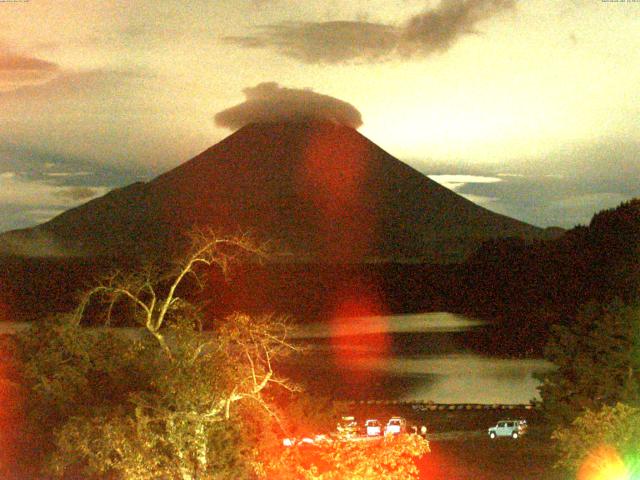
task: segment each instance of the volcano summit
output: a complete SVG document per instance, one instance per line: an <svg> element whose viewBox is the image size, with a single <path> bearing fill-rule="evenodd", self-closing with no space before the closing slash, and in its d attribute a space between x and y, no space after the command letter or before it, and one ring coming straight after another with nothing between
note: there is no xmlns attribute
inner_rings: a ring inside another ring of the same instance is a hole
<svg viewBox="0 0 640 480"><path fill-rule="evenodd" d="M249 124L192 159L148 182L135 183L65 212L34 228L13 231L0 235L0 253L19 255L56 255L107 256L157 254L179 242L185 232L196 225L209 226L224 234L248 232L257 239L272 242L282 261L305 262L430 262L447 263L461 260L486 239L513 236L527 238L542 238L544 230L482 208L436 183L383 150L352 128L328 122L310 121Z"/></svg>

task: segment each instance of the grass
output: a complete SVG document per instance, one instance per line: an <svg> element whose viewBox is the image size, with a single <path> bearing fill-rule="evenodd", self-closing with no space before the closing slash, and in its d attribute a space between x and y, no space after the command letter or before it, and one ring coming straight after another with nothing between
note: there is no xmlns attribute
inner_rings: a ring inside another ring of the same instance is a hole
<svg viewBox="0 0 640 480"><path fill-rule="evenodd" d="M532 433L515 441L509 438L492 440L487 437L476 437L457 440L437 441L430 441L431 452L420 461L421 479L432 480L568 480L568 475L564 472L553 468L555 457L551 446L546 437Z"/></svg>

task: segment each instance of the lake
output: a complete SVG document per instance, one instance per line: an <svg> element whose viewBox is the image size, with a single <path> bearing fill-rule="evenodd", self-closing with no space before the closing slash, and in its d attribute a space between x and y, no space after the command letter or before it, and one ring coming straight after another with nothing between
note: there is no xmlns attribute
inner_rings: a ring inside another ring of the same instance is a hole
<svg viewBox="0 0 640 480"><path fill-rule="evenodd" d="M441 312L388 316L340 318L330 322L302 325L295 340L308 348L308 352L285 369L292 379L310 383L312 388L335 397L355 400L384 399L430 401L437 403L527 403L539 397L536 387L540 384L533 374L549 371L554 367L543 359L522 359L498 358L480 354L470 349L467 341L477 329L492 328L483 322L462 315Z"/></svg>
<svg viewBox="0 0 640 480"><path fill-rule="evenodd" d="M295 381L308 383L312 390L338 398L358 400L381 399L431 401L435 403L527 403L539 397L536 387L540 384L533 375L551 370L554 366L541 359L520 359L498 358L480 354L470 349L468 341L476 331L492 327L483 322L466 316L442 312L399 315L341 318L329 322L303 324L293 339L309 349L305 354L283 366L286 374ZM28 327L28 324L0 323L0 333L12 333Z"/></svg>

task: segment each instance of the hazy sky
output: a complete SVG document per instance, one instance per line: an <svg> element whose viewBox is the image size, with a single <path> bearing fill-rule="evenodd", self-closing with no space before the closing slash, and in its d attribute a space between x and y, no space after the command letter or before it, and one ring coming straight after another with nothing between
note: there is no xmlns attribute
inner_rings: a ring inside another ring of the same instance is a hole
<svg viewBox="0 0 640 480"><path fill-rule="evenodd" d="M149 178L192 157L248 121L267 118L274 112L295 117L310 110L349 124L395 156L483 206L541 226L586 224L594 212L640 195L640 2L585 0L322 0L176 0L138 1L32 0L24 2L0 2L0 231L39 223L67 208L135 180Z"/></svg>

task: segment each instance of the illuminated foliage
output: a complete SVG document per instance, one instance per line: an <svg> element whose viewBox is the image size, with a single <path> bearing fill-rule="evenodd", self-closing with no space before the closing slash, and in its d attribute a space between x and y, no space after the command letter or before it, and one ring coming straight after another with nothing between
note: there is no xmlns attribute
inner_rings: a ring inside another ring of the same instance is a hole
<svg viewBox="0 0 640 480"><path fill-rule="evenodd" d="M388 436L381 439L357 441L336 441L310 445L303 445L285 450L277 474L267 477L288 480L410 480L419 478L419 471L414 461L429 452L429 443L418 435L404 435Z"/></svg>
<svg viewBox="0 0 640 480"><path fill-rule="evenodd" d="M545 411L552 423L567 425L578 415L588 409L597 410L606 405L610 406L620 401L636 405L640 400L640 308L616 301L604 307L593 303L583 308L575 320L568 326L555 326L552 337L546 348L546 357L557 366L556 370L545 375L543 384L539 387Z"/></svg>
<svg viewBox="0 0 640 480"><path fill-rule="evenodd" d="M163 274L159 268L127 274L117 272L87 292L75 314L37 324L19 339L25 382L30 392L30 424L40 442L39 448L48 454L48 471L60 476L70 473L128 479L180 478L184 480L211 478L249 478L259 461L256 437L248 435L251 411L268 419L276 416L266 394L273 385L293 389L286 380L276 375L273 363L294 350L287 340L288 330L286 319L272 316L252 317L237 313L217 322L212 331L203 331L199 309L177 295L184 278L197 275L199 266L217 266L224 270L239 252L262 253L245 238L225 239L201 233L194 236L193 247L170 274ZM81 324L88 304L95 299L101 300L110 323L114 312L130 312L138 329L88 328ZM133 305L132 309L117 310L121 302Z"/></svg>
<svg viewBox="0 0 640 480"><path fill-rule="evenodd" d="M281 426L288 437L302 438L305 437L312 437L317 434L323 434L335 430L336 423L341 416L341 409L338 404L329 398L313 393L311 391L295 392L286 395L287 398L278 398L278 405L286 412L286 415L281 415Z"/></svg>
<svg viewBox="0 0 640 480"><path fill-rule="evenodd" d="M560 455L557 465L577 474L578 480L629 480L640 474L640 468L637 447L640 443L640 409L619 403L612 407L604 405L599 411L588 410L574 420L570 426L556 430L551 437L557 442L557 449Z"/></svg>

